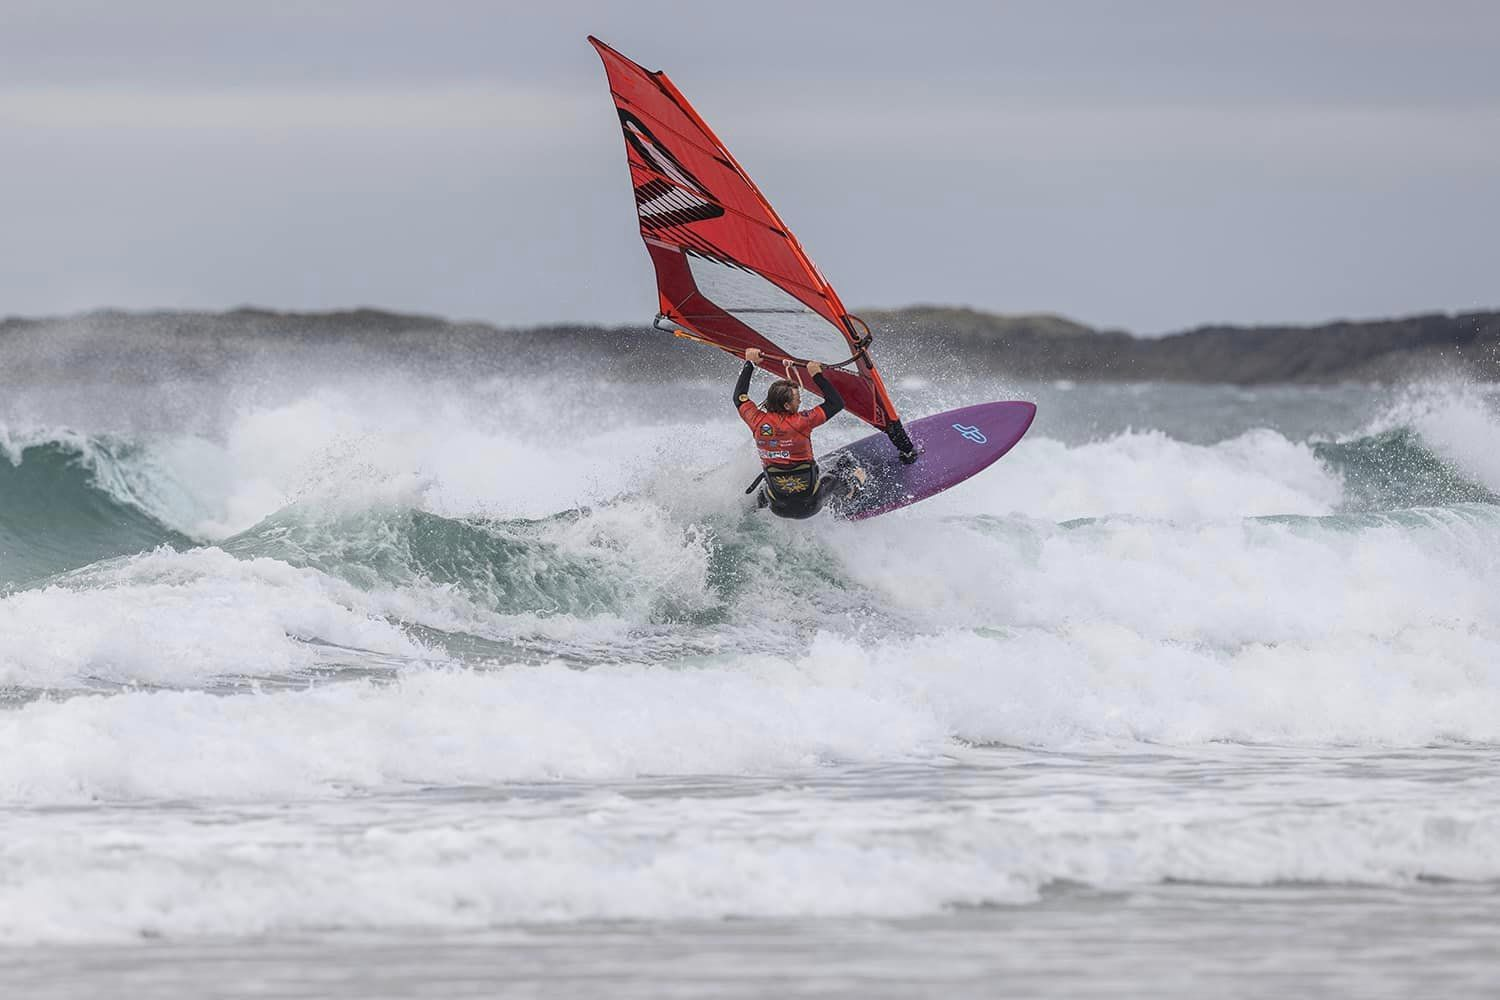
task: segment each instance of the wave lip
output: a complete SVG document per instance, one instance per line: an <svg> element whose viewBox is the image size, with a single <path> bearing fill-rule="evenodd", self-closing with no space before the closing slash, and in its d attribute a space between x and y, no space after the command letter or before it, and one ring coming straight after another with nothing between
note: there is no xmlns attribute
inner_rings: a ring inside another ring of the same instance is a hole
<svg viewBox="0 0 1500 1000"><path fill-rule="evenodd" d="M22 584L102 560L164 545L179 546L190 544L189 540L148 513L119 472L122 461L108 442L72 436L0 447L0 588Z"/></svg>
<svg viewBox="0 0 1500 1000"><path fill-rule="evenodd" d="M590 616L634 611L641 618L670 613L673 607L710 600L704 579L708 547L704 532L694 525L677 525L648 505L621 502L612 508L568 512L541 520L446 518L415 507L395 505L360 506L299 504L283 509L252 528L220 543L223 550L247 558L273 558L292 565L311 567L369 590L385 587L451 588L488 613Z"/></svg>
<svg viewBox="0 0 1500 1000"><path fill-rule="evenodd" d="M1500 504L1500 497L1481 482L1475 480L1428 445L1417 431L1409 427L1400 427L1346 441L1313 443L1314 453L1343 479L1346 492L1344 508L1348 510L1390 510L1403 508L1445 506L1471 503Z"/></svg>

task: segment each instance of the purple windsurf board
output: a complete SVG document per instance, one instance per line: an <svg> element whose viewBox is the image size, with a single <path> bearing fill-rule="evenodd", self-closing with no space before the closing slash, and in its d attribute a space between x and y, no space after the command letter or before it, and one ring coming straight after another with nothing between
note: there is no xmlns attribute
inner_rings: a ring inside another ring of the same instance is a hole
<svg viewBox="0 0 1500 1000"><path fill-rule="evenodd" d="M833 469L843 455L851 458L867 472L868 480L854 497L828 505L837 515L854 521L869 518L916 503L959 484L988 467L1010 450L1028 430L1036 414L1035 403L1020 401L977 404L918 419L905 427L921 453L916 463L903 465L889 439L882 433L873 434L818 459L824 471Z"/></svg>

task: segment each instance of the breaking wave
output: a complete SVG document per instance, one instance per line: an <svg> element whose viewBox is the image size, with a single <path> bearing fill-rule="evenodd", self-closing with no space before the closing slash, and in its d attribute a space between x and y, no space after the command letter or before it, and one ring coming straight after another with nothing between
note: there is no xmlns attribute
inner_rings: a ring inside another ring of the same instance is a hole
<svg viewBox="0 0 1500 1000"><path fill-rule="evenodd" d="M868 523L785 523L753 513L741 491L753 463L727 416L723 387L680 386L657 408L599 413L492 386L461 395L329 391L233 413L219 433L135 435L6 430L0 443L0 803L11 807L0 874L0 941L92 939L361 927L488 927L507 922L850 914L903 916L1033 900L1058 885L1116 886L1185 879L1236 885L1318 880L1384 886L1500 877L1495 815L1433 781L1420 802L1368 800L1363 777L1339 771L1339 754L1455 753L1500 744L1500 470L1492 464L1493 399L1454 389L1416 391L1370 418L1315 434L1239 425L1213 440L1154 426L1074 436L1045 424L993 470L944 496ZM1223 805L1210 779L1187 810L1133 808L1123 775L1143 759L1228 773L1262 765L1266 802L1277 797L1278 753L1329 762L1319 811ZM1013 754L1017 784L1052 781L1025 811L963 797L965 767ZM818 785L876 767L899 789L875 799ZM755 795L719 797L712 777L728 775ZM63 839L47 824L59 805L77 818ZM1094 795L1126 797L1100 812Z"/></svg>
<svg viewBox="0 0 1500 1000"><path fill-rule="evenodd" d="M185 721L205 712L275 757L277 734L298 731L284 713L349 713L349 725L378 732L386 707L422 690L463 728L460 700L492 701L484 715L521 731L533 717L560 733L611 727L588 706L626 703L660 740L616 734L617 752L569 754L577 735L466 763L489 780L762 766L894 752L930 755L950 743L1054 746L1099 740L1373 743L1493 739L1500 645L1500 514L1484 449L1470 439L1497 426L1484 398L1418 396L1358 434L1301 442L1264 428L1197 445L1151 429L1074 442L1039 435L966 488L869 524L774 522L747 509L738 464L696 473L640 469L639 454L673 433L712 446L721 430L659 413L642 429L621 421L552 455L524 415L496 429L462 408L418 419L419 404L379 408L397 426L388 440L369 431L382 416L328 394L241 416L222 440L6 433L0 467L0 520L9 593L0 599L0 695L19 707L10 787L16 795L168 795L226 769L208 764L125 783L80 770L41 782L27 755L34 725L79 727L78 746L107 731L120 743L93 747L99 761L135 757L161 711ZM451 760L433 758L430 772L370 770L368 783L459 780ZM769 735L684 754L691 733L745 728ZM301 769L308 789L346 785L337 767ZM587 456L600 476L588 490L561 467ZM124 690L109 702L73 701L70 694ZM771 730L795 702L804 725ZM660 700L689 730L646 709ZM255 786L222 782L223 795L252 794ZM125 713L101 728L95 712Z"/></svg>

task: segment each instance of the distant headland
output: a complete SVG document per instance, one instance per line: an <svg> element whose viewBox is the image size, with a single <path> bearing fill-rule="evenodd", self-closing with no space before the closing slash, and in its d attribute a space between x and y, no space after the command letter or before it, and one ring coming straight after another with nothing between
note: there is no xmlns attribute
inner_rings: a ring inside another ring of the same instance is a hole
<svg viewBox="0 0 1500 1000"><path fill-rule="evenodd" d="M153 381L174 377L203 377L243 363L281 359L318 364L355 360L497 375L555 368L560 357L607 376L636 378L722 375L722 354L676 340L642 324L629 326L563 325L515 328L366 309L320 313L295 313L243 308L225 312L95 312L72 317L0 320L0 382L65 378L84 370L107 371L122 381ZM921 374L976 372L1032 379L1202 382L1235 384L1364 382L1387 383L1436 374L1452 374L1483 381L1500 381L1500 311L1415 315L1402 318L1332 322L1313 326L1207 326L1150 339L1115 330L1098 330L1055 315L998 315L964 308L916 306L861 313L875 331L875 355L887 371Z"/></svg>

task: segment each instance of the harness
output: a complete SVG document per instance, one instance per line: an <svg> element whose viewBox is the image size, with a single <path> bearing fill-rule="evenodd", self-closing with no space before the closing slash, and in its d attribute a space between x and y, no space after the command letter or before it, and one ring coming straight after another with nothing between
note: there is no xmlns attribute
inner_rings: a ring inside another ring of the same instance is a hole
<svg viewBox="0 0 1500 1000"><path fill-rule="evenodd" d="M760 494L759 506L769 506L777 516L801 519L811 517L821 510L826 499L819 468L814 461L790 466L767 466L745 490L747 495L753 492L764 482L764 488Z"/></svg>
<svg viewBox="0 0 1500 1000"><path fill-rule="evenodd" d="M817 494L820 485L819 468L813 461L785 467L777 466L766 467L763 471L767 491L773 502L790 503L803 502Z"/></svg>

